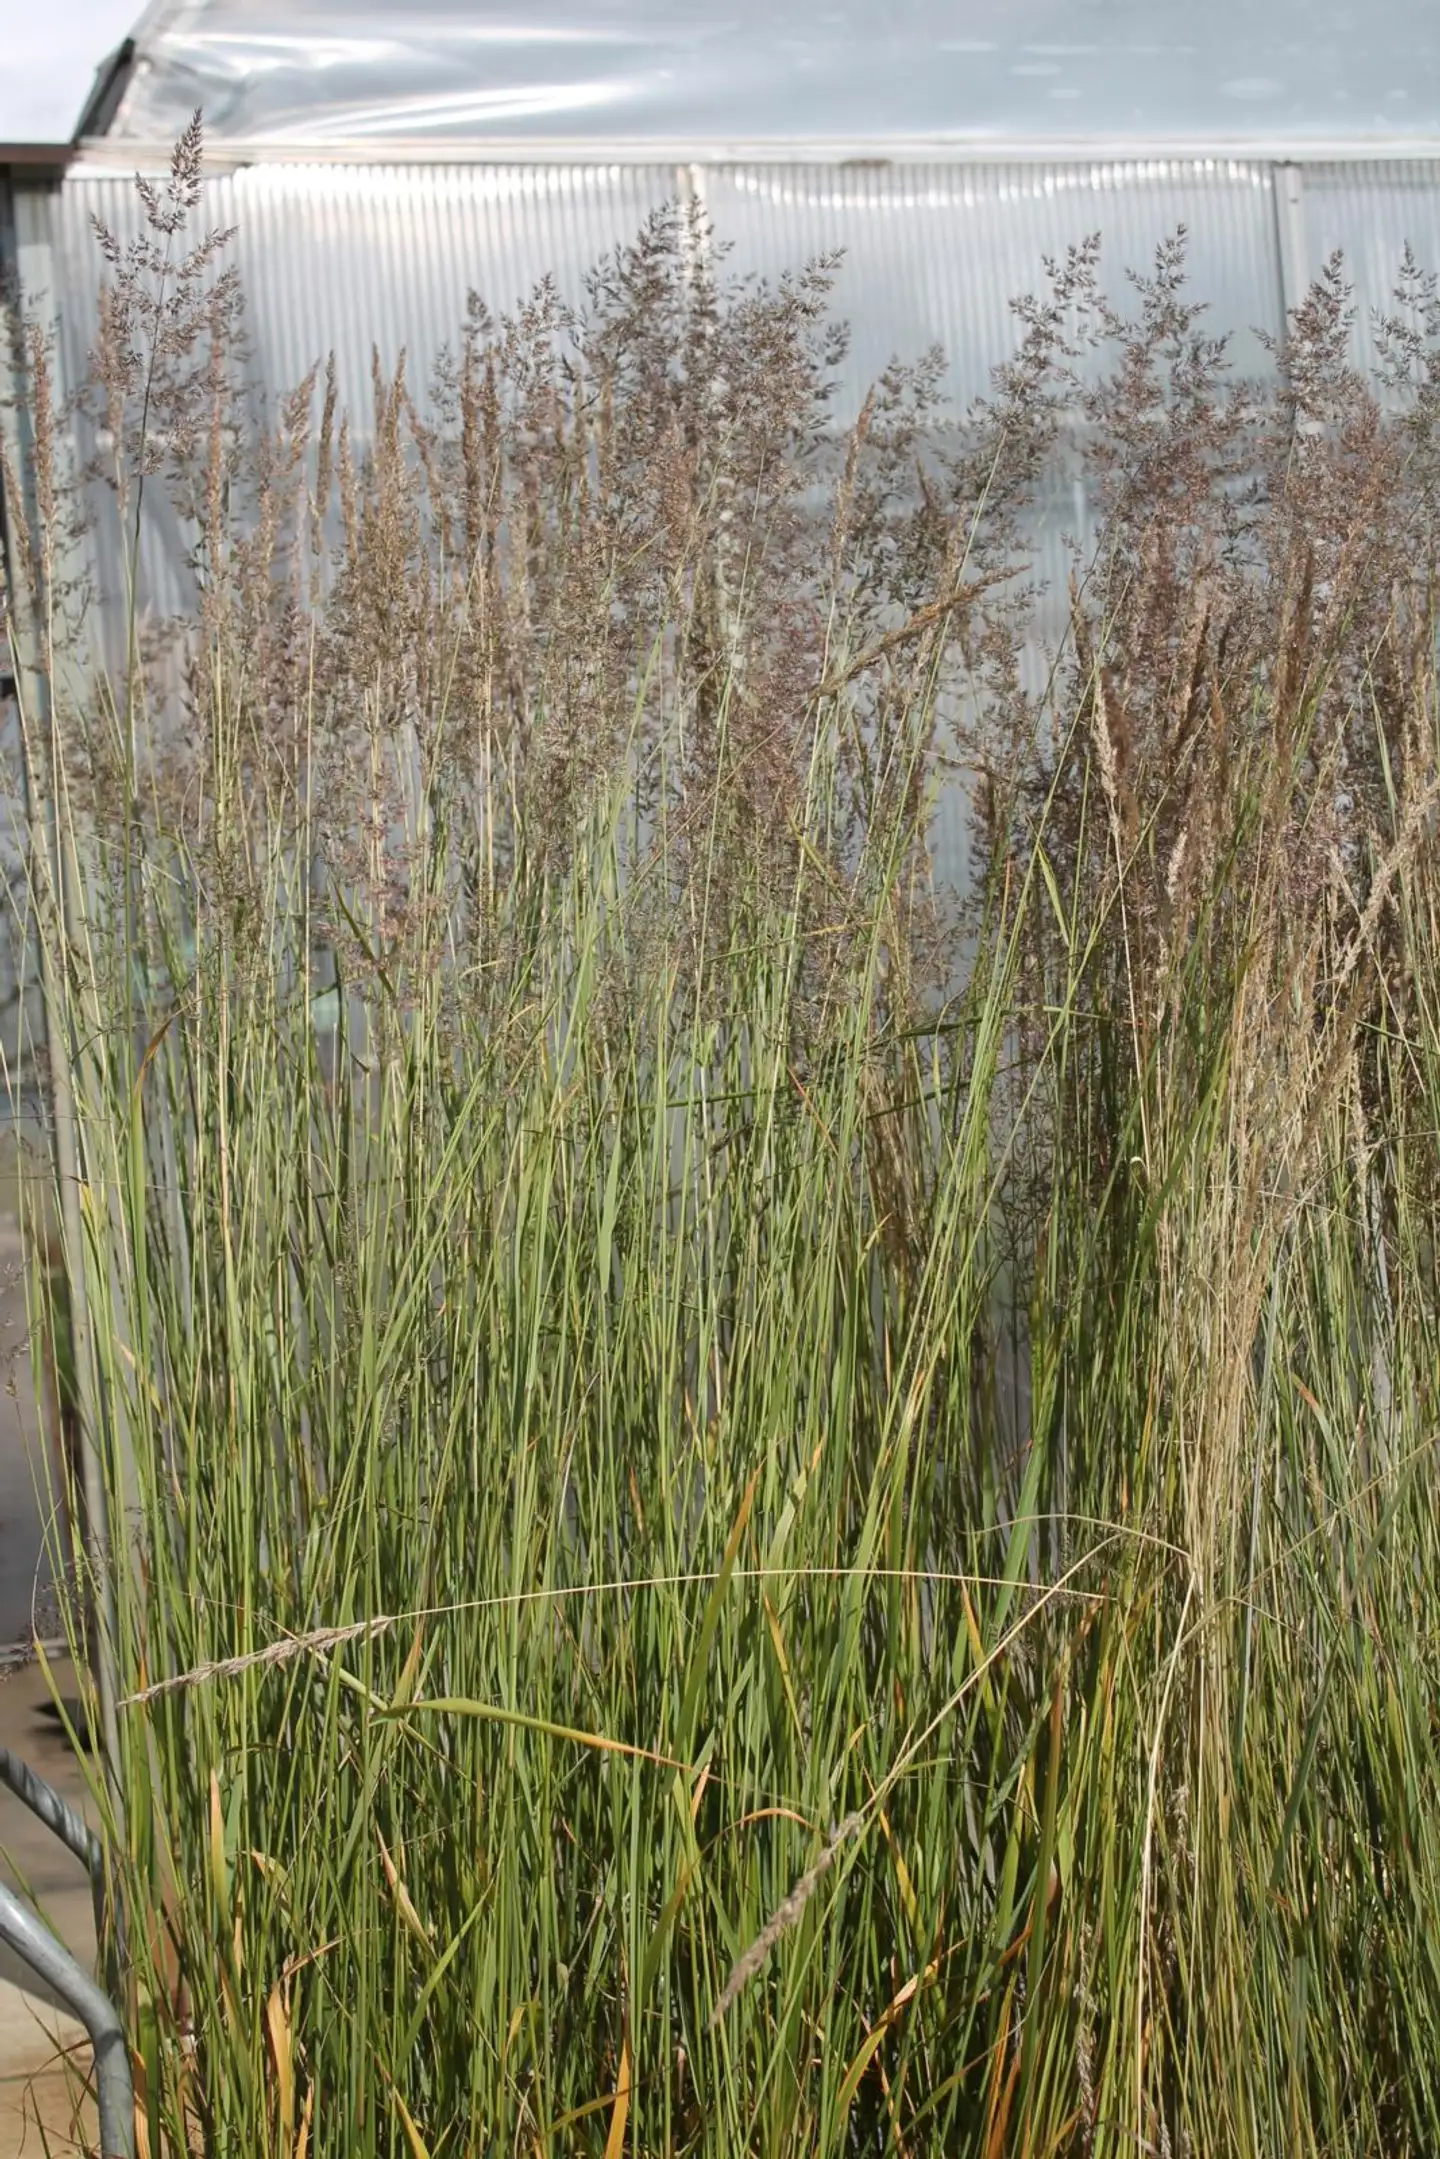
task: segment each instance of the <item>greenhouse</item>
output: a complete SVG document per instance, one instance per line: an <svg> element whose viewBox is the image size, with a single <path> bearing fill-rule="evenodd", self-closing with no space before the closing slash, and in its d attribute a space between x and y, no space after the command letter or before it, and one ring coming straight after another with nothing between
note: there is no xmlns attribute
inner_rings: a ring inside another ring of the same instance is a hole
<svg viewBox="0 0 1440 2159"><path fill-rule="evenodd" d="M24 276L70 295L93 284L92 213L123 230L132 173L161 158L197 106L204 115L216 223L236 225L261 375L288 384L333 345L347 393L365 392L371 341L428 353L453 334L471 286L508 308L549 271L572 294L600 252L631 236L648 209L673 195L699 194L738 271L772 274L821 251L846 250L841 302L854 333L851 368L858 384L895 352L943 345L961 397L981 389L1008 341L1008 301L1035 285L1043 256L1098 228L1117 274L1181 222L1190 230L1194 279L1225 330L1273 332L1332 250L1345 251L1362 311L1386 297L1407 241L1423 260L1440 252L1433 160L1440 134L1440 31L1408 0L1356 13L1282 2L1259 12L1234 0L1204 13L1137 1L1105 10L1048 4L813 8L747 0L717 18L661 5L606 7L582 0L554 10L465 5L283 7L246 0L159 0L103 78L61 182L38 190L11 173ZM67 358L78 363L87 323L66 322Z"/></svg>
<svg viewBox="0 0 1440 2159"><path fill-rule="evenodd" d="M1043 285L1046 263L1098 233L1104 286L1118 298L1164 239L1185 228L1188 278L1241 373L1262 372L1289 311L1337 250L1355 291L1354 359L1364 366L1408 247L1424 270L1440 262L1440 31L1410 0L1323 16L1294 0L1257 12L1232 0L1203 18L1173 6L935 5L915 0L882 8L742 4L714 20L662 4L610 7L583 0L547 12L440 0L420 10L314 4L297 11L266 0L157 0L99 72L73 145L0 148L0 258L25 310L51 328L62 395L82 381L96 333L97 220L126 244L142 227L134 176L159 174L197 107L205 125L207 225L233 231L253 387L273 404L332 355L340 402L363 445L375 355L387 373L407 354L412 388L458 337L472 292L500 317L549 279L578 306L593 268L667 202L700 205L728 276L771 280L838 252L834 307L850 335L834 412L847 423L888 361L941 350L954 411L981 395L1014 344L1013 300ZM1034 543L1053 604L1037 611L1037 668L1062 626L1068 538L1087 535L1084 489L1057 472ZM142 529L140 603L166 617L188 604L187 540L169 503L152 491ZM91 629L114 657L123 569L95 536L79 569L106 598ZM939 821L941 874L963 876L964 844L952 804ZM76 423L75 461L94 456L94 434Z"/></svg>
<svg viewBox="0 0 1440 2159"><path fill-rule="evenodd" d="M274 400L333 353L341 404L364 432L374 352L387 371L407 352L412 385L456 338L472 291L500 316L552 276L564 300L583 302L588 273L665 202L699 202L731 275L769 279L840 250L834 307L851 335L835 412L848 420L887 361L941 348L956 410L981 394L1014 342L1011 301L1042 284L1046 260L1098 232L1104 280L1114 293L1183 225L1190 282L1241 371L1256 370L1315 274L1340 250L1355 291L1354 357L1371 358L1373 314L1389 300L1407 246L1424 269L1440 261L1440 28L1410 0L1356 12L1281 0L1261 12L1234 0L1204 12L1139 0L1106 9L1040 0L832 7L744 0L717 17L665 5L572 0L548 9L434 0L421 9L249 0L156 0L99 74L73 146L0 150L2 253L23 305L52 321L65 389L82 378L95 333L96 219L125 242L139 229L134 175L160 171L196 108L204 117L208 224L234 230L254 383ZM145 596L164 611L183 597L184 537L152 502L145 537ZM1085 504L1066 494L1040 547L1049 574L1063 573L1059 530L1084 528Z"/></svg>
<svg viewBox="0 0 1440 2159"><path fill-rule="evenodd" d="M205 130L207 226L228 229L243 288L249 377L271 406L329 356L360 448L372 409L372 357L388 372L405 353L413 388L461 331L470 293L503 316L550 276L564 301L583 305L589 273L664 203L699 204L729 276L770 280L838 251L834 307L850 333L834 413L847 423L887 362L941 350L954 411L981 395L1015 343L1012 301L1044 284L1046 261L1098 233L1103 284L1113 295L1183 225L1189 281L1242 373L1262 372L1288 313L1337 250L1354 289L1353 357L1364 366L1408 247L1424 270L1440 263L1440 28L1410 0L1389 0L1364 15L1281 0L1261 13L1234 0L1205 13L1140 0L1102 9L1038 0L816 8L743 0L718 18L665 5L572 0L552 10L440 0L418 9L252 0L156 0L97 74L73 144L0 146L0 265L23 310L51 334L62 398L83 380L96 334L97 220L127 244L143 227L134 177L163 174L174 142L198 107ZM1069 542L1088 533L1084 487L1057 471L1033 539L1049 602L1038 605L1032 667L1041 671L1063 625ZM165 618L189 604L188 541L164 495L152 490L142 519L139 603ZM125 575L100 523L70 567L103 596L86 633L115 661ZM953 799L940 808L936 852L941 877L964 880L963 814ZM77 420L69 449L77 466L95 454L94 431Z"/></svg>

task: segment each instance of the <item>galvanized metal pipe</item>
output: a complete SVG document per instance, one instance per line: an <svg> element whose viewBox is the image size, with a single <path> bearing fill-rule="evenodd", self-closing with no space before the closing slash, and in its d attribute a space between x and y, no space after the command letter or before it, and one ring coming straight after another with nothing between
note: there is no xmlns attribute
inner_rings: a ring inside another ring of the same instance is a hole
<svg viewBox="0 0 1440 2159"><path fill-rule="evenodd" d="M133 2082L125 2032L116 2008L79 1964L32 1911L7 1887L0 1883L0 1937L83 2024L93 2048L102 2159L135 2159Z"/></svg>
<svg viewBox="0 0 1440 2159"><path fill-rule="evenodd" d="M102 1868L103 1847L99 1838L60 1793L9 1749L0 1748L0 1779L81 1862L93 1876Z"/></svg>
<svg viewBox="0 0 1440 2159"><path fill-rule="evenodd" d="M122 1908L110 1895L104 1844L60 1793L11 1750L0 1748L0 1779L86 1867L90 1878L97 1945L106 1982L114 1994L122 1991L125 1951Z"/></svg>

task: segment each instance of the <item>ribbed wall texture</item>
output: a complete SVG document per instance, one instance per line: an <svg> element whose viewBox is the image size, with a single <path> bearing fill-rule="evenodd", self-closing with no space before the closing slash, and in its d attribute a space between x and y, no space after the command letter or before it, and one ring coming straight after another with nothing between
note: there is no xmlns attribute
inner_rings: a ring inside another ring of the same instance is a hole
<svg viewBox="0 0 1440 2159"><path fill-rule="evenodd" d="M441 344L455 338L472 287L498 312L513 307L548 271L568 299L581 299L585 276L603 252L634 236L648 210L694 184L737 271L776 276L823 252L845 251L835 304L854 332L850 404L894 353L914 357L938 340L951 358L956 396L973 397L1014 341L1009 300L1041 282L1043 259L1099 230L1110 288L1120 293L1125 269L1147 267L1161 238L1186 225L1195 287L1212 305L1217 326L1235 329L1237 365L1256 364L1252 327L1278 328L1278 269L1272 189L1267 166L1233 159L1061 165L715 168L261 164L213 179L207 193L207 219L236 229L259 380L277 391L335 350L344 399L360 411L368 404L371 344L391 366L404 346L423 371ZM93 329L92 295L99 267L91 216L128 235L138 214L130 181L80 170L60 195L58 235L72 362L81 359Z"/></svg>
<svg viewBox="0 0 1440 2159"><path fill-rule="evenodd" d="M584 278L603 254L636 234L649 210L675 192L672 174L582 165L562 168L260 166L216 178L206 190L207 225L236 230L233 257L242 272L253 381L272 402L334 352L341 400L361 441L372 409L371 354L375 348L388 371L407 352L413 386L422 390L441 346L457 347L469 290L477 289L496 314L511 308L548 272L571 301L583 298ZM63 292L67 374L77 381L96 333L95 295L102 265L91 225L96 217L124 240L139 228L134 183L111 175L80 174L61 190L57 222L57 268ZM184 605L183 540L167 508L154 497L143 537L142 587L162 615ZM118 564L97 562L102 589L117 591Z"/></svg>
<svg viewBox="0 0 1440 2159"><path fill-rule="evenodd" d="M662 168L259 165L214 178L206 188L206 223L236 230L234 257L242 271L257 380L274 393L293 385L333 350L343 399L360 417L369 409L371 346L391 368L405 348L422 382L440 346L456 343L470 289L476 289L497 314L514 306L548 271L571 300L582 298L584 277L603 253L635 235L649 210L674 194L674 177ZM94 330L93 293L101 266L91 228L92 215L126 238L138 228L134 183L108 174L79 173L61 191L58 232L72 356L79 361Z"/></svg>
<svg viewBox="0 0 1440 2159"><path fill-rule="evenodd" d="M1423 271L1440 272L1440 163L1414 161L1315 166L1304 169L1303 207L1306 249L1310 273L1315 274L1335 250L1341 251L1359 303L1352 342L1356 362L1368 370L1376 360L1375 311L1388 311L1407 244Z"/></svg>
<svg viewBox="0 0 1440 2159"><path fill-rule="evenodd" d="M1158 244L1182 224L1188 229L1193 283L1221 326L1236 330L1235 364L1252 369L1261 357L1250 329L1278 329L1278 256L1270 170L1262 162L1157 160L1074 164L931 165L847 168L719 167L700 172L699 183L719 237L733 243L733 266L772 277L836 246L846 251L836 293L837 310L852 326L853 350L848 389L851 406L892 356L914 357L938 342L950 358L953 392L963 402L987 390L990 369L1013 348L1015 333L1010 301L1042 285L1044 259L1099 231L1106 287L1123 299L1126 269L1148 269Z"/></svg>
<svg viewBox="0 0 1440 2159"><path fill-rule="evenodd" d="M1126 270L1148 268L1158 243L1183 223L1189 235L1190 280L1243 372L1266 365L1256 333L1280 331L1282 280L1276 174L1266 161L1216 157L1040 163L696 166L258 163L212 181L206 219L236 229L256 384L273 398L334 351L342 394L362 438L370 403L371 346L390 369L405 349L417 390L442 344L455 345L472 288L496 314L512 309L549 272L566 300L582 301L586 276L603 254L634 236L651 208L693 188L704 201L733 271L775 277L824 252L844 250L833 306L853 332L838 411L848 417L886 361L942 345L950 361L950 391L961 406L988 387L991 368L1014 348L1013 296L1042 287L1045 259L1098 230L1106 287L1123 299ZM1373 357L1368 315L1388 298L1406 239L1426 266L1440 265L1440 162L1306 167L1299 220L1287 224L1290 278L1312 276L1334 247L1344 248L1358 290L1357 359ZM90 223L97 216L126 238L138 227L132 183L82 165L66 182L56 205L56 282L63 296L66 373L75 382L94 334L98 257ZM1037 568L1051 592L1040 612L1029 671L1037 682L1063 629L1067 530L1083 537L1087 511L1079 492L1057 484L1036 521ZM185 606L184 536L155 496L143 539L142 587L162 615ZM943 813L942 863L948 875L963 876L960 804ZM118 562L96 562L102 588L120 590Z"/></svg>

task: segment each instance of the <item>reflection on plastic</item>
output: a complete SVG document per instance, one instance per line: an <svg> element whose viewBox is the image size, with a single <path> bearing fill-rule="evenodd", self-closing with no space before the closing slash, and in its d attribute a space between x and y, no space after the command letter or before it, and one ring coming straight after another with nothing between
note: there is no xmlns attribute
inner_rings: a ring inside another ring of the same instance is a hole
<svg viewBox="0 0 1440 2159"><path fill-rule="evenodd" d="M1112 142L1294 145L1413 142L1440 132L1440 18L1426 0L1375 0L1362 11L1320 0L1217 0L1201 11L1173 0L863 0L729 0L714 9L661 0L437 0L400 8L387 0L186 0L142 23L140 62L111 133L133 140L170 139L200 103L212 138L299 143L552 140L646 144L931 142L1013 147Z"/></svg>

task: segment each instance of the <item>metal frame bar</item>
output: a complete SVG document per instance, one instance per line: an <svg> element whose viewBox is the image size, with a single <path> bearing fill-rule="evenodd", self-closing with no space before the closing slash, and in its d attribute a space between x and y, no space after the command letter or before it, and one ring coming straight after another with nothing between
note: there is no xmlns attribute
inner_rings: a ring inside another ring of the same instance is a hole
<svg viewBox="0 0 1440 2159"><path fill-rule="evenodd" d="M75 2015L84 2027L93 2047L102 2159L135 2159L134 2103L128 2044L120 2017L110 2000L36 1915L6 1886L0 1883L0 1937Z"/></svg>
<svg viewBox="0 0 1440 2159"><path fill-rule="evenodd" d="M86 1868L94 1878L103 1866L104 1847L99 1837L60 1793L11 1750L0 1747L0 1779Z"/></svg>
<svg viewBox="0 0 1440 2159"><path fill-rule="evenodd" d="M210 171L231 171L259 163L360 164L366 166L547 164L621 166L829 165L872 167L915 164L992 165L1142 165L1155 167L1351 163L1440 163L1440 146L1433 135L1410 138L1159 140L1147 137L1010 142L1000 138L715 139L433 138L206 138L205 163ZM174 143L100 136L82 139L71 156L71 170L164 172L168 167Z"/></svg>
<svg viewBox="0 0 1440 2159"><path fill-rule="evenodd" d="M1303 301L1310 282L1304 200L1304 168L1300 163L1279 161L1272 168L1278 251L1282 332L1288 329L1290 315Z"/></svg>
<svg viewBox="0 0 1440 2159"><path fill-rule="evenodd" d="M93 2047L102 2159L135 2159L134 2098L128 2043L120 2015L111 1999L37 1916L12 1890L0 1883L0 1937L84 2026ZM97 1935L103 1945L106 1913L105 1854L101 1840L60 1793L9 1749L0 1748L0 1779L88 1870L95 1904Z"/></svg>
<svg viewBox="0 0 1440 2159"><path fill-rule="evenodd" d="M120 1993L126 1956L123 1917L119 1900L111 1897L105 1850L102 1841L60 1793L11 1750L0 1748L0 1780L85 1866L90 1879L97 1948L108 1987Z"/></svg>

